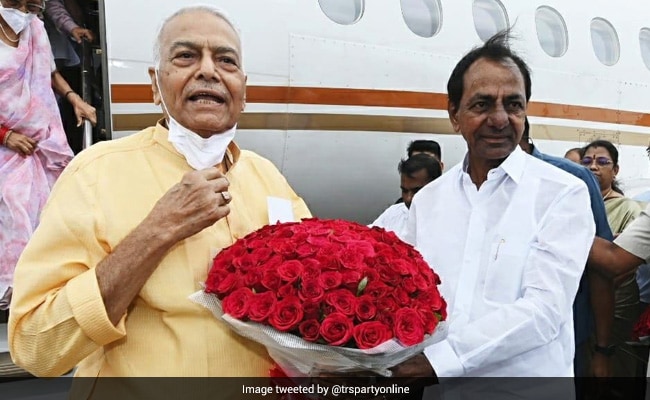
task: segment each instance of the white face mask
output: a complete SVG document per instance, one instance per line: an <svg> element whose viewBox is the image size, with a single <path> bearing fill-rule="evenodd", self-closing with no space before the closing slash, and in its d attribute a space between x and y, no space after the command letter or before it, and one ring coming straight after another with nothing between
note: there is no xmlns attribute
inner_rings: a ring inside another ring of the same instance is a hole
<svg viewBox="0 0 650 400"><path fill-rule="evenodd" d="M177 151L183 155L190 166L196 170L214 167L222 161L225 155L228 146L234 138L236 131L236 125L230 129L221 133L214 134L208 138L204 138L177 122L170 113L168 108L165 103L160 85L158 67L155 70L155 76L162 103L167 113L169 120L169 134L168 139Z"/></svg>
<svg viewBox="0 0 650 400"><path fill-rule="evenodd" d="M5 8L0 5L0 14L9 26L14 32L17 36L29 24L31 20L35 15L31 13L25 13L17 9L9 8Z"/></svg>

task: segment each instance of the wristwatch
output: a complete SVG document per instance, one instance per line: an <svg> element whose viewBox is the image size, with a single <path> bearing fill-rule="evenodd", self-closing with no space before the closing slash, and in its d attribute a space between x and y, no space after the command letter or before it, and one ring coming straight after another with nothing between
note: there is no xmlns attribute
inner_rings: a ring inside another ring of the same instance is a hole
<svg viewBox="0 0 650 400"><path fill-rule="evenodd" d="M594 347L594 351L598 353L602 354L606 356L611 356L615 353L616 347L615 345L601 346L595 343Z"/></svg>

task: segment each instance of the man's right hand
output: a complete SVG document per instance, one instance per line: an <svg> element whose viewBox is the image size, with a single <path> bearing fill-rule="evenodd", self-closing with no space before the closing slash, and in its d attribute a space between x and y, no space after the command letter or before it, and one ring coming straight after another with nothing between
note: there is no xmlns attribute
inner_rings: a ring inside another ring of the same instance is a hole
<svg viewBox="0 0 650 400"><path fill-rule="evenodd" d="M12 130L8 135L10 135L6 141L5 146L10 149L18 153L22 156L25 157L33 154L36 149L38 142L33 139L29 137Z"/></svg>
<svg viewBox="0 0 650 400"><path fill-rule="evenodd" d="M161 236L169 239L170 243L174 244L203 230L229 214L230 210L228 204L232 198L227 191L229 182L219 170L215 167L202 170L189 172L184 175L179 183L171 187L156 204L145 221L155 231L161 231Z"/></svg>

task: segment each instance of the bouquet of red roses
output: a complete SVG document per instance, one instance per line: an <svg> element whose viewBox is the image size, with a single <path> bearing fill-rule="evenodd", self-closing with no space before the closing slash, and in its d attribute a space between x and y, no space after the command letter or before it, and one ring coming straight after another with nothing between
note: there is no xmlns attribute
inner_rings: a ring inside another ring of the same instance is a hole
<svg viewBox="0 0 650 400"><path fill-rule="evenodd" d="M203 291L193 295L192 299L209 308L241 335L265 345L270 355L289 375L306 375L319 372L369 371L389 376L389 368L419 353L427 346L443 339L446 333L446 304L438 290L439 278L414 248L398 239L395 234L376 227L370 228L353 222L311 218L298 223L284 223L266 226L250 234L219 253L215 258Z"/></svg>

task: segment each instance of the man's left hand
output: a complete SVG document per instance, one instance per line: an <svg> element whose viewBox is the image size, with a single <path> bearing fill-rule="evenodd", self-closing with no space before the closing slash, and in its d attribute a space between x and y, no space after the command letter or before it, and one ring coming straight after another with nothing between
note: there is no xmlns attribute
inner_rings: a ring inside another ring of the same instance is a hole
<svg viewBox="0 0 650 400"><path fill-rule="evenodd" d="M437 377L433 368L424 354L421 353L391 368L394 377L399 378L408 378L412 377L425 378L431 378L437 380Z"/></svg>

